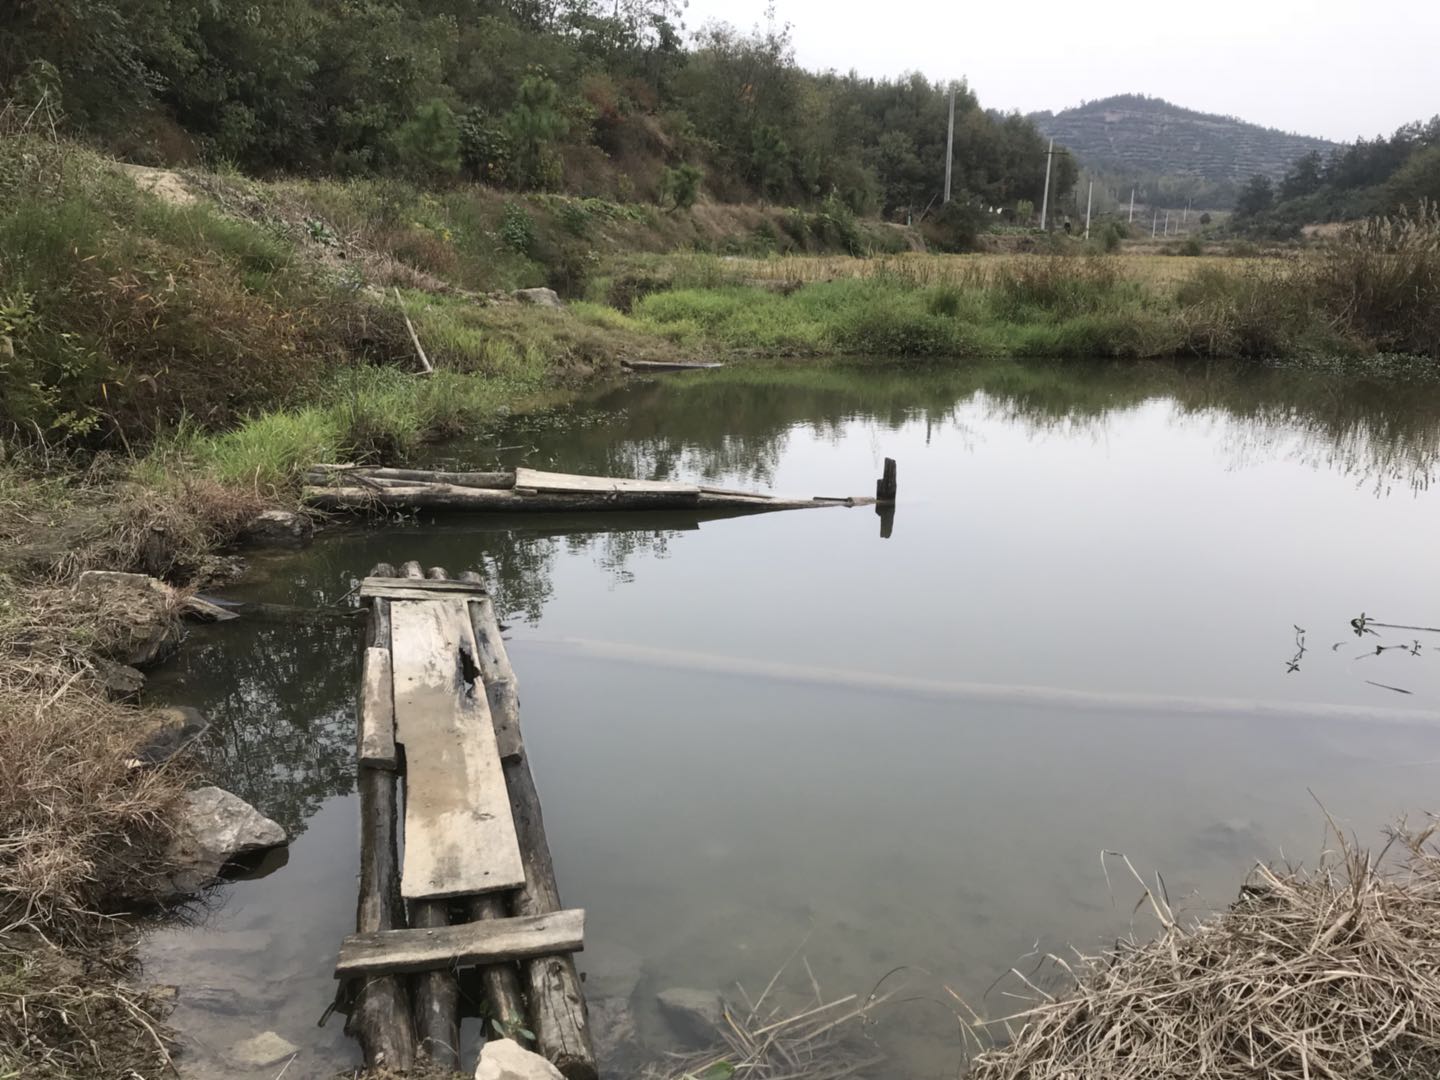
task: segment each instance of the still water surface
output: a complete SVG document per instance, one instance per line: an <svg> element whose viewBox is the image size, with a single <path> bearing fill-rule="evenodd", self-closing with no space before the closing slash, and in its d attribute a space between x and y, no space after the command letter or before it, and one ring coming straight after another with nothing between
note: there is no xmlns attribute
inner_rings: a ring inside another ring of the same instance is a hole
<svg viewBox="0 0 1440 1080"><path fill-rule="evenodd" d="M1121 851L1192 911L1227 902L1255 859L1314 862L1324 840L1319 803L1368 842L1396 817L1435 808L1440 752L1440 635L1386 630L1357 639L1348 620L1440 624L1440 493L1432 490L1440 432L1440 389L1252 369L1001 364L953 372L731 371L632 384L436 453L436 460L756 485L795 495L868 494L885 455L899 459L900 502L889 538L870 507L719 520L666 516L475 518L335 532L303 554L261 557L236 597L310 606L339 602L378 560L479 568L495 583L522 689L524 725L565 901L587 909L592 996L633 991L642 1030L655 1034L652 993L669 985L759 987L800 942L827 991L864 994L890 969L907 964L915 1001L887 1012L872 1033L893 1060L878 1076L953 1077L962 1054L945 987L992 1015L1012 1007L995 980L1034 951L1091 948L1129 930L1138 887L1102 869L1101 850ZM286 1078L327 1076L358 1059L337 1018L315 1027L333 993L334 950L352 924L357 855L352 753L358 633L347 626L238 623L201 631L156 685L156 696L205 709L215 725L205 750L214 778L279 820L296 836L286 866L218 891L194 926L153 934L146 953L152 976L176 984L189 1076L258 1078L229 1059L234 1041L271 1028L302 1048Z"/></svg>

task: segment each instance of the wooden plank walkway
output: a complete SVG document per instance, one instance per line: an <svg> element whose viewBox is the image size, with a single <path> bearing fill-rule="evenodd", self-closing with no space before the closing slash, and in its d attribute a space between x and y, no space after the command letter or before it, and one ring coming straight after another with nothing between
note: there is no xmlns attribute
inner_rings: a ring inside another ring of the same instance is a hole
<svg viewBox="0 0 1440 1080"><path fill-rule="evenodd" d="M419 564L407 563L398 577L390 566L378 566L359 589L370 608L370 632L361 672L357 737L363 851L356 933L342 942L335 973L353 992L347 1029L360 1040L369 1069L409 1070L422 1058L450 1072L460 1067L459 968L478 967L490 1018L499 1031L535 1048L569 1080L598 1080L583 989L571 955L584 947L584 911L561 906L538 798L520 733L518 688L491 601L477 574L452 581L441 567L422 575ZM403 830L397 828L397 805L404 805Z"/></svg>

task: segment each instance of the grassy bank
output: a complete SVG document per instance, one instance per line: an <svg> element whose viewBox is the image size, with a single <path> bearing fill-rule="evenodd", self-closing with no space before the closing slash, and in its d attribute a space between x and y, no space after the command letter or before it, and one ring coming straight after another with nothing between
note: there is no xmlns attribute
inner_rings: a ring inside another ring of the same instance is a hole
<svg viewBox="0 0 1440 1080"><path fill-rule="evenodd" d="M1188 260L1103 256L888 260L824 278L830 260L783 260L769 279L760 265L681 264L631 304L629 319L615 324L664 335L683 347L745 355L879 354L927 358L1002 356L1069 358L1285 358L1366 356L1399 351L1440 359L1440 215L1433 212L1376 224L1333 241L1328 247L1294 260Z"/></svg>

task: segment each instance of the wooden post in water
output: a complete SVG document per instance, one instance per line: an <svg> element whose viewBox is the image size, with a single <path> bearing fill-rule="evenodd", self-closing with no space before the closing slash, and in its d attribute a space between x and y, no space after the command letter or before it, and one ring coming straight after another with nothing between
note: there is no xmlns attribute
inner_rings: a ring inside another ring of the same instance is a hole
<svg viewBox="0 0 1440 1080"><path fill-rule="evenodd" d="M896 500L897 487L896 476L896 463L894 459L884 458L883 476L877 480L876 493L876 502L882 504L893 504Z"/></svg>
<svg viewBox="0 0 1440 1080"><path fill-rule="evenodd" d="M357 771L361 826L361 861L356 926L360 933L404 928L397 846L397 775L393 770L362 765ZM374 1070L411 1070L417 1055L407 993L400 979L393 975L377 975L362 979L346 1027L360 1041L367 1066ZM370 600L369 641L372 647L390 650L389 602L378 598ZM371 572L376 576L393 576L394 569L383 564Z"/></svg>
<svg viewBox="0 0 1440 1080"><path fill-rule="evenodd" d="M416 1031L420 1051L438 1067L450 1071L459 1071L459 996L458 979L452 970L432 970L414 976ZM448 903L444 900L410 900L411 925L417 928L435 928L448 926L450 922ZM433 580L445 580L448 576L443 568L434 567L424 576L417 562L407 562L403 568L403 577L416 579L426 576Z"/></svg>

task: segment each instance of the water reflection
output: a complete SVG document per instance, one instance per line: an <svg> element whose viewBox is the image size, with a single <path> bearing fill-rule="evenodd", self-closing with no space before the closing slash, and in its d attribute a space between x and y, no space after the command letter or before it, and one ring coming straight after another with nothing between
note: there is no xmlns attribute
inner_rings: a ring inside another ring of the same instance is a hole
<svg viewBox="0 0 1440 1080"><path fill-rule="evenodd" d="M637 1000L671 983L763 981L805 934L825 988L864 991L892 965L922 964L974 1000L1040 936L1046 950L1125 931L1131 897L1109 895L1095 853L1124 849L1179 891L1223 903L1253 858L1313 854L1321 830L1309 789L1367 834L1403 810L1423 810L1437 739L1424 721L1440 699L1432 648L1401 649L1422 632L1366 622L1360 643L1346 623L1364 604L1406 623L1440 611L1440 581L1419 573L1440 523L1434 492L1440 391L1250 367L1002 363L949 371L733 370L630 385L545 416L517 419L471 444L436 448L433 459L482 466L498 444L508 464L764 487L799 495L869 494L884 456L899 459L903 523L839 508L738 520L684 513L457 517L334 530L307 552L260 560L235 598L311 607L350 603L357 579L380 560L482 570L511 633L530 747L566 901L588 907L595 944L633 949L643 973ZM353 709L360 627L336 621L261 624L245 619L199 630L154 693L207 711L209 771L298 836L290 866L225 895L219 928L160 948L181 981L194 954L233 934L236 951L282 950L285 988L270 972L237 991L246 1011L216 1044L271 1026L305 1049L292 1075L330 1075L354 1050L332 1031L306 1033L327 1002L334 948L354 913ZM894 1021L909 1076L954 1075L954 1033L918 1014ZM1203 696L1257 707L1181 707Z"/></svg>

